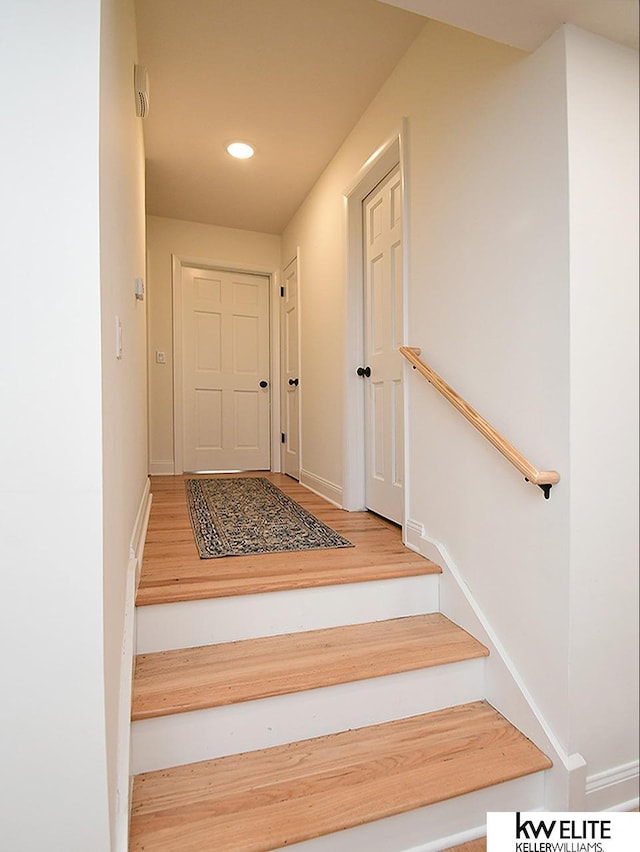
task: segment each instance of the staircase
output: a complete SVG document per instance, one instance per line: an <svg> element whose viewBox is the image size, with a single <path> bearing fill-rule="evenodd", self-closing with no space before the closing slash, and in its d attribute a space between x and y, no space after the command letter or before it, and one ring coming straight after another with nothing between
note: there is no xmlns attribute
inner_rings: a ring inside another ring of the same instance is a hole
<svg viewBox="0 0 640 852"><path fill-rule="evenodd" d="M286 848L309 852L396 852L440 849L482 833L488 810L534 810L543 804L543 773L551 761L483 699L483 670L487 649L438 611L439 567L403 547L397 528L368 513L342 513L288 478L271 475L272 481L356 544L356 548L199 561L192 542L181 477L155 478L154 499L137 602L137 654L132 717L133 798L129 852L254 852Z"/></svg>

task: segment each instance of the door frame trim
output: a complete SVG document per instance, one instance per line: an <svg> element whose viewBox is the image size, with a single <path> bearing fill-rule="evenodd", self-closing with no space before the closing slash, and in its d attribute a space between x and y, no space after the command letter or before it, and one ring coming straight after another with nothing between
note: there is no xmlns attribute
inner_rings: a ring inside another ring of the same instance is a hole
<svg viewBox="0 0 640 852"><path fill-rule="evenodd" d="M399 164L402 187L403 223L403 335L406 336L407 324L408 250L409 221L407 176L408 172L408 118L403 118L399 130L376 150L366 161L344 193L344 228L346 236L346 322L345 359L346 373L344 390L343 457L343 508L353 512L366 509L365 484L365 425L364 382L356 376L355 370L362 360L364 352L364 280L362 204L365 198L395 166ZM408 491L407 395L405 391L404 396L404 510L403 529L409 516Z"/></svg>
<svg viewBox="0 0 640 852"><path fill-rule="evenodd" d="M172 323L173 377L172 387L173 429L173 471L175 476L184 473L183 456L183 411L182 364L182 302L181 293L182 271L184 267L193 267L264 276L269 279L269 334L270 356L270 470L278 473L280 469L279 438L280 434L279 317L279 307L276 295L279 291L279 281L280 271L271 267L250 265L242 262L219 261L207 258L171 254Z"/></svg>

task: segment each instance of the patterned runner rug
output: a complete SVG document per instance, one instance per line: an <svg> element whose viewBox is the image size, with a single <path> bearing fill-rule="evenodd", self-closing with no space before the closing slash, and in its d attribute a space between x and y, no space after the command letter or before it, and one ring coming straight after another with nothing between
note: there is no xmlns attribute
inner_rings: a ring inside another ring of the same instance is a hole
<svg viewBox="0 0 640 852"><path fill-rule="evenodd" d="M307 511L264 477L244 477L223 479L190 479L185 482L187 502L197 547L201 558L207 558L329 548L350 547L354 545Z"/></svg>

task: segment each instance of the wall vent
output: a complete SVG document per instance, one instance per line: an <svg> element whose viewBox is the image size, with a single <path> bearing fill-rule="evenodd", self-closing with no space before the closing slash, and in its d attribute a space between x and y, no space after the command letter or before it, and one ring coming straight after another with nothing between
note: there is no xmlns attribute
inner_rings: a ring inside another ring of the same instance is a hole
<svg viewBox="0 0 640 852"><path fill-rule="evenodd" d="M149 110L149 96L148 73L146 67L141 65L134 65L134 84L136 107L136 115L141 118L146 118Z"/></svg>

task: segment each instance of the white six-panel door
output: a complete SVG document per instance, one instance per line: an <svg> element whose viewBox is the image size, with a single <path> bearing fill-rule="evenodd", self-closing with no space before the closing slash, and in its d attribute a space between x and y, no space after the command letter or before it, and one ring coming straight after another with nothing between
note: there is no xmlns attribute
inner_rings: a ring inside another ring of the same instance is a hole
<svg viewBox="0 0 640 852"><path fill-rule="evenodd" d="M269 309L269 279L263 276L208 269L182 267L182 392L183 416L183 467L185 471L247 470L264 470L270 468Z"/></svg>
<svg viewBox="0 0 640 852"><path fill-rule="evenodd" d="M365 366L370 368L371 375L362 379L365 383L366 504L368 508L399 524L403 524L403 409L402 358L397 349L403 342L402 184L398 166L372 192L363 202L364 227L365 341Z"/></svg>
<svg viewBox="0 0 640 852"><path fill-rule="evenodd" d="M280 326L281 330L281 391L282 395L281 418L283 440L282 453L282 471L296 479L300 477L299 416L299 335L297 257L284 269L281 299Z"/></svg>

